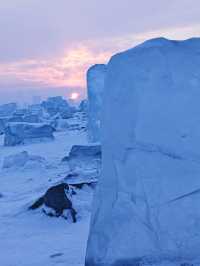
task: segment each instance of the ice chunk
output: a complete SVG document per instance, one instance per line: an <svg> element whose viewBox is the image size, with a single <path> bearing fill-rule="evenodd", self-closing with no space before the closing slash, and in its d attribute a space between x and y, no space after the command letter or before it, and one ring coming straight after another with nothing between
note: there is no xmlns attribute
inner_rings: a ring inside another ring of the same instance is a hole
<svg viewBox="0 0 200 266"><path fill-rule="evenodd" d="M68 120L67 119L63 119L59 117L57 117L56 119L55 117L55 121L54 119L51 124L55 127L56 131L64 131L68 130L69 126Z"/></svg>
<svg viewBox="0 0 200 266"><path fill-rule="evenodd" d="M50 97L45 101L42 102L42 105L44 109L48 112L50 116L53 116L57 114L60 114L64 119L69 118L73 115L74 109L74 108L70 106L66 100L64 100L61 96L58 96L54 97Z"/></svg>
<svg viewBox="0 0 200 266"><path fill-rule="evenodd" d="M82 179L88 179L98 178L100 173L101 167L101 146L99 145L74 145L71 150L68 156L63 159L63 162L68 162L69 168L71 172L72 173L76 173L77 175L82 177Z"/></svg>
<svg viewBox="0 0 200 266"><path fill-rule="evenodd" d="M36 114L28 114L24 116L23 119L24 122L33 123L40 123L41 121L40 116Z"/></svg>
<svg viewBox="0 0 200 266"><path fill-rule="evenodd" d="M32 104L34 105L29 105L28 108L29 113L41 116L43 116L44 110L42 105L40 104Z"/></svg>
<svg viewBox="0 0 200 266"><path fill-rule="evenodd" d="M23 118L23 116L28 114L28 109L26 108L20 108L16 109L16 110L13 115L18 116L22 116Z"/></svg>
<svg viewBox="0 0 200 266"><path fill-rule="evenodd" d="M140 261L146 261L146 265L165 265L165 259L181 263L199 258L200 234L200 151L199 147L200 121L200 39L193 39L181 42L162 39L150 40L142 45L113 57L108 65L108 73L106 79L103 103L102 134L102 148L103 154L102 173L97 190L92 218L86 258L86 266L142 265Z"/></svg>
<svg viewBox="0 0 200 266"><path fill-rule="evenodd" d="M88 100L84 99L86 100L82 100L78 108L79 111L82 112L87 113L88 111Z"/></svg>
<svg viewBox="0 0 200 266"><path fill-rule="evenodd" d="M100 127L101 113L102 101L102 97L104 86L104 82L107 68L106 65L102 64L98 64L93 66L88 70L87 75L87 81L88 103L88 132L89 140L92 142L99 142L100 140Z"/></svg>
<svg viewBox="0 0 200 266"><path fill-rule="evenodd" d="M15 103L10 103L6 104L0 105L0 116L4 117L5 116L9 116L13 114L16 110L17 108L17 104Z"/></svg>
<svg viewBox="0 0 200 266"><path fill-rule="evenodd" d="M21 144L26 144L26 143L43 141L48 140L53 140L54 138L53 133L55 130L52 126L38 123L39 124L29 123L9 123L6 128L5 130L4 145L7 146L13 146Z"/></svg>
<svg viewBox="0 0 200 266"><path fill-rule="evenodd" d="M85 131L87 126L87 115L83 112L76 112L73 116L72 118L68 119L68 126L69 124L68 130L73 131Z"/></svg>
<svg viewBox="0 0 200 266"><path fill-rule="evenodd" d="M2 118L1 116L0 121L0 135L4 134L7 123L9 118L5 117Z"/></svg>
<svg viewBox="0 0 200 266"><path fill-rule="evenodd" d="M23 117L23 115L19 115L15 114L9 118L8 121L9 122L24 122Z"/></svg>

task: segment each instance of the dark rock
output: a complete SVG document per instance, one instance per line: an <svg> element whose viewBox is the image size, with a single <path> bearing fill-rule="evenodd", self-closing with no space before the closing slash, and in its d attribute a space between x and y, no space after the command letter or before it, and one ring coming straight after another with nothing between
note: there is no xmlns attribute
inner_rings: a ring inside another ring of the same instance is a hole
<svg viewBox="0 0 200 266"><path fill-rule="evenodd" d="M32 210L36 209L44 204L45 206L50 208L54 210L55 212L55 214L51 213L53 212L48 213L44 208L44 211L45 213L50 216L54 216L58 217L62 215L64 210L69 210L72 218L73 222L76 222L76 212L73 207L72 204L71 200L67 197L66 192L69 192L69 185L65 183L61 183L61 184L54 186L48 189L46 193L36 201L33 205L28 208Z"/></svg>
<svg viewBox="0 0 200 266"><path fill-rule="evenodd" d="M56 186L54 186L48 189L44 196L44 203L46 206L51 208L55 210L57 214L62 214L63 210L66 209L70 209L72 208L72 204L70 200L67 197L65 193L65 189L68 190L69 190L69 188L68 184L63 183Z"/></svg>

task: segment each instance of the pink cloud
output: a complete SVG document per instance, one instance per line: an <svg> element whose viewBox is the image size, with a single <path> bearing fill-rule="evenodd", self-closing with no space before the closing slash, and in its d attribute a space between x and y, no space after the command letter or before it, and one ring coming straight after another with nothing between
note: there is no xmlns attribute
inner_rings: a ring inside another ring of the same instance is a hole
<svg viewBox="0 0 200 266"><path fill-rule="evenodd" d="M130 34L120 37L91 40L74 45L74 48L68 48L59 56L52 58L44 58L26 59L14 62L0 64L0 84L14 86L18 84L25 86L38 87L79 87L86 88L86 70L92 65L98 63L107 63L112 54L134 46L142 42L147 39L162 36L168 37L174 39L182 39L200 35L200 25L193 25L191 26L176 28L171 28L137 34Z"/></svg>
<svg viewBox="0 0 200 266"><path fill-rule="evenodd" d="M64 87L62 86L71 87L85 87L85 72L92 64L106 62L111 54L108 52L101 52L97 54L86 46L82 45L73 49L70 49L64 52L63 55L57 58L47 59L22 60L17 62L8 63L0 64L0 80L7 80L8 84L12 80L13 82L20 83L24 83L31 84L37 86L39 84L43 87L49 86Z"/></svg>

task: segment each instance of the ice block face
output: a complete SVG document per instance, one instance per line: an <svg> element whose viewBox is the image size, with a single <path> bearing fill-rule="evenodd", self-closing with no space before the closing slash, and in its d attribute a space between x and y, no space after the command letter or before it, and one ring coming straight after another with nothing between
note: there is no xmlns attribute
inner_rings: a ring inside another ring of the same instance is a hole
<svg viewBox="0 0 200 266"><path fill-rule="evenodd" d="M175 263L169 265L179 265L186 262L200 259L199 249L200 245L200 39L192 39L180 42L163 39L155 39L113 57L108 65L102 108L103 112L102 123L102 150L103 160L102 173L96 193L86 256L86 266L126 266L147 265L168 265L167 261Z"/></svg>
<svg viewBox="0 0 200 266"><path fill-rule="evenodd" d="M101 128L100 130L101 124L101 119L102 101L106 71L106 65L102 64L98 64L93 66L88 70L87 75L87 80L88 102L88 135L90 142L100 142Z"/></svg>

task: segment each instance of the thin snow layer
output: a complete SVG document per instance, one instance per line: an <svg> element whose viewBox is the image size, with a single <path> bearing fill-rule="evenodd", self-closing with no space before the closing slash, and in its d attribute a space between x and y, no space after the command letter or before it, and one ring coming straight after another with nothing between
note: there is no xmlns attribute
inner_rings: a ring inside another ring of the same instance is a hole
<svg viewBox="0 0 200 266"><path fill-rule="evenodd" d="M104 87L104 83L107 69L106 65L102 64L98 64L93 66L88 70L87 75L87 81L88 103L88 135L90 142L99 142L100 140L100 124L101 118L102 100Z"/></svg>
<svg viewBox="0 0 200 266"><path fill-rule="evenodd" d="M63 218L51 218L46 216L40 209L33 211L27 211L28 207L37 199L46 192L48 188L60 182L68 173L68 169L60 163L62 158L71 150L72 145L86 145L87 141L86 134L81 132L55 132L55 141L32 144L27 144L23 146L7 147L3 147L3 137L0 135L0 169L1 169L5 157L19 154L25 151L31 154L42 156L51 167L47 168L35 166L26 168L17 167L0 170L0 260L0 265L5 266L54 266L58 265L83 266L84 262L86 243L88 234L92 195L92 191L90 188L77 191L77 194L73 196L73 204L78 213L78 221L75 225Z"/></svg>
<svg viewBox="0 0 200 266"><path fill-rule="evenodd" d="M128 265L135 266L140 261L146 261L147 265L162 265L165 260L174 261L173 265L199 259L200 233L200 153L199 149L200 119L200 39L193 39L183 42L171 41L164 39L156 39L147 42L142 45L113 57L109 63L105 87L102 129L103 172L101 177L96 195L86 258L86 266L93 266Z"/></svg>
<svg viewBox="0 0 200 266"><path fill-rule="evenodd" d="M12 170L20 168L27 169L25 168L43 167L51 167L51 166L47 164L46 160L42 157L37 155L32 155L27 152L28 151L23 151L21 152L16 154L10 155L5 157L3 163L3 169L12 169Z"/></svg>

